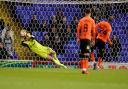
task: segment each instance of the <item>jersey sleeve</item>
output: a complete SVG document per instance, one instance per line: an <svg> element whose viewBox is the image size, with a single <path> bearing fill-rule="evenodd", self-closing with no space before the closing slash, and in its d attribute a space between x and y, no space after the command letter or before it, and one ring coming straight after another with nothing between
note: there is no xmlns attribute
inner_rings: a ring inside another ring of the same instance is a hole
<svg viewBox="0 0 128 89"><path fill-rule="evenodd" d="M27 47L28 47L28 45L24 43L26 42L23 40L22 39L21 44L22 46ZM32 35L31 34L30 40L35 40L35 37Z"/></svg>
<svg viewBox="0 0 128 89"><path fill-rule="evenodd" d="M110 44L113 42L111 40L110 37L112 31L110 28L107 33L107 39Z"/></svg>
<svg viewBox="0 0 128 89"><path fill-rule="evenodd" d="M23 41L21 41L21 45L25 47L29 48L29 50L31 50L27 44Z"/></svg>
<svg viewBox="0 0 128 89"><path fill-rule="evenodd" d="M28 47L28 45L23 42L25 41L21 41L21 45L25 47Z"/></svg>
<svg viewBox="0 0 128 89"><path fill-rule="evenodd" d="M107 27L107 34L108 40L110 37L110 35L112 31L112 29L111 25L108 24Z"/></svg>

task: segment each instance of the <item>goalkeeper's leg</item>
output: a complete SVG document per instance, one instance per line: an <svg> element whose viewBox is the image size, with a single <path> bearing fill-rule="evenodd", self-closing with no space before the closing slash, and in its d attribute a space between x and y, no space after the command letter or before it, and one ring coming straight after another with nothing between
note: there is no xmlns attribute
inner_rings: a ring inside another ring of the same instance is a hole
<svg viewBox="0 0 128 89"><path fill-rule="evenodd" d="M52 50L50 50L53 55L52 61L56 64L60 66L60 67L67 68L64 64L60 63L60 62L57 57L56 52Z"/></svg>

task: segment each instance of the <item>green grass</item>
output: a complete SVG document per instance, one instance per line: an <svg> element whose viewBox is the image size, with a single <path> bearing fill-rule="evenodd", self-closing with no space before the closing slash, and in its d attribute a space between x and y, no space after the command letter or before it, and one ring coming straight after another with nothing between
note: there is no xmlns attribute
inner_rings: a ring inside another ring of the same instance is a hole
<svg viewBox="0 0 128 89"><path fill-rule="evenodd" d="M66 69L68 70L62 69L27 69L23 68L19 69L18 68L14 69L8 68L0 68L0 89L128 89L128 70L107 70L95 71L91 70L89 75L82 75L80 72L80 70L72 69Z"/></svg>

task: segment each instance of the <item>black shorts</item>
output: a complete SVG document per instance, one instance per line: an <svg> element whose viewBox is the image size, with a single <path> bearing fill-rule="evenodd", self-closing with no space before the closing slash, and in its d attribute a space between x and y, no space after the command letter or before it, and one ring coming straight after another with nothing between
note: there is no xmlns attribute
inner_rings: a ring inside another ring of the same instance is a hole
<svg viewBox="0 0 128 89"><path fill-rule="evenodd" d="M105 53L105 42L101 41L103 40L97 39L96 41L96 45L95 45L97 49L98 55L98 57L103 57Z"/></svg>
<svg viewBox="0 0 128 89"><path fill-rule="evenodd" d="M92 52L91 51L90 47L91 43L91 41L87 39L83 39L81 40L80 41L80 46L81 54L88 53Z"/></svg>

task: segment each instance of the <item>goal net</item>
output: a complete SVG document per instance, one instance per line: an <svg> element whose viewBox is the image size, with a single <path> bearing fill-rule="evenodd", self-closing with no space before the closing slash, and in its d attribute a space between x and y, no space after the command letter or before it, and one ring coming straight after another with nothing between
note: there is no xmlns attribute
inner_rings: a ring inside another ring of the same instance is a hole
<svg viewBox="0 0 128 89"><path fill-rule="evenodd" d="M109 47L108 43L107 45L106 43L106 51L103 61L104 59L104 64L105 68L128 68L128 14L128 10L127 5L128 7L128 1L126 0L0 0L0 55L0 67L34 67L38 68L41 67L46 68L46 67L50 68L57 67L53 62L45 60L21 45L20 30L24 29L32 33L35 37L35 39L39 41L42 45L47 46L48 46L56 51L58 59L63 63L68 66L75 68L79 68L78 64L79 62L79 46L76 41L76 36L75 36L77 25L79 20L83 17L85 9L90 8L92 11L92 18L94 18L97 24L99 21L106 20L111 14L115 17L113 22L112 23L112 31L111 38L113 42L113 47ZM95 49L95 58L97 61L97 52ZM91 61L89 67L92 68Z"/></svg>

